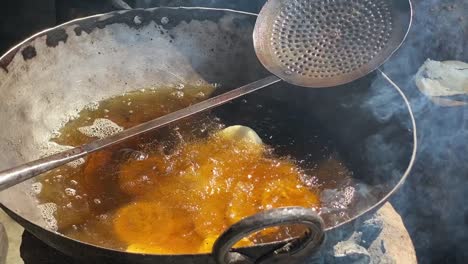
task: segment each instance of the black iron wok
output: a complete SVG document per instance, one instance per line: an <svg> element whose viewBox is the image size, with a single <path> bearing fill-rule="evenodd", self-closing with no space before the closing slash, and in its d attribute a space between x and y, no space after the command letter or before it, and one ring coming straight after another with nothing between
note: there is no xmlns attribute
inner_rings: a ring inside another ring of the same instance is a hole
<svg viewBox="0 0 468 264"><path fill-rule="evenodd" d="M156 9L122 11L79 19L40 33L24 41L0 58L0 121L3 125L0 135L0 170L40 157L44 145L54 131L89 103L141 88L183 83L222 83L215 93L257 80L268 74L255 57L252 42L252 32L256 16L252 14L226 10L187 8L158 8ZM307 155L320 158L313 138L319 132L322 138L332 141L353 172L359 186L347 211L345 220L336 222L334 212L324 212L321 216L325 221L325 232L339 230L365 214L376 210L403 184L414 162L416 149L416 128L410 107L402 91L392 85L382 72L376 71L365 78L344 86L326 89L312 89L297 87L282 83L214 110L227 124L245 123L263 135L268 135L267 144L284 146L279 150L300 159ZM69 255L85 258L99 258L105 263L215 263L214 256L221 253L193 255L152 255L132 254L98 247L70 239L56 232L51 224L45 220L31 189L32 181L28 181L0 193L0 202L4 210L27 230L51 246ZM284 246L301 244L303 240L293 240L234 250L226 260L230 262L237 258L245 262L264 256ZM278 255L269 261L302 262L318 249L307 248ZM279 125L275 128L262 126L262 119L271 118ZM289 211L288 216L293 218L303 211ZM383 94L393 100L381 100Z"/></svg>

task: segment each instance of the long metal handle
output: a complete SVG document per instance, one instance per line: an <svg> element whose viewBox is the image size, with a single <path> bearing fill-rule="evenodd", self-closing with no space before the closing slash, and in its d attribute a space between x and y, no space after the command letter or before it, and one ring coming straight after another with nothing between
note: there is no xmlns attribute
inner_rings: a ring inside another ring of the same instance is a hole
<svg viewBox="0 0 468 264"><path fill-rule="evenodd" d="M0 172L0 191L4 190L15 185L38 175L47 171L51 170L60 166L78 159L88 154L82 147L78 147L43 158L9 169Z"/></svg>
<svg viewBox="0 0 468 264"><path fill-rule="evenodd" d="M227 102L281 81L277 76L270 76L265 78L211 98L183 109L174 112L128 129L109 137L92 142L73 149L56 154L34 161L0 172L0 191L8 188L38 175L85 156L90 153L105 148L154 129L160 128L169 124L197 113L202 112L221 105Z"/></svg>

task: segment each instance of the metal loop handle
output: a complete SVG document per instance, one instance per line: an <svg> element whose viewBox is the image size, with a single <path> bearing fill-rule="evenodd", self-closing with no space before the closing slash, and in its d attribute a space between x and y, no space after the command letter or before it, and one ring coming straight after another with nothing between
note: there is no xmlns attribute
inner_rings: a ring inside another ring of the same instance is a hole
<svg viewBox="0 0 468 264"><path fill-rule="evenodd" d="M262 212L252 216L243 219L233 225L228 229L218 238L213 247L213 256L218 264L224 264L233 263L234 259L239 259L239 253L230 252L232 247L243 238L251 234L266 228L278 226L282 226L296 224L304 225L308 230L304 236L293 240L285 245L254 260L244 256L245 259L255 263L261 263L275 257L282 255L292 255L298 253L306 248L311 251L317 251L324 242L325 237L323 220L311 209L300 207L283 207Z"/></svg>

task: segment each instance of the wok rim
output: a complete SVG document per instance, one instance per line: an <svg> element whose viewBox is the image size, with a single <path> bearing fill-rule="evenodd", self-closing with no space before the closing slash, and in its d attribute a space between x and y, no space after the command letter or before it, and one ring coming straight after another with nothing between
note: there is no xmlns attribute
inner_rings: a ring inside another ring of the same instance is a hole
<svg viewBox="0 0 468 264"><path fill-rule="evenodd" d="M415 117L409 100L399 86L388 76L381 69L385 64L374 70L383 76L400 95L406 106L411 122L411 131L413 135L413 148L410 160L405 171L396 185L382 198L376 203L353 217L334 226L328 227L324 229L326 233L352 223L367 214L375 211L388 201L390 197L398 191L404 183L409 175L414 165L416 159L418 147L417 129ZM258 14L249 12L223 8L195 7L188 7L180 6L178 7L167 7L139 8L135 9L114 11L110 12L97 14L71 20L54 27L48 28L32 35L11 48L0 57L0 64L11 56L14 57L19 50L26 44L52 31L71 25L94 18L118 15L133 11L174 10L194 10L221 11L227 13L246 15L258 18ZM180 254L153 254L135 253L104 247L75 239L67 236L59 232L48 229L33 222L23 217L10 208L0 203L1 208L8 211L29 224L65 239L70 240L76 243L97 248L101 250L116 252L120 254L140 255L144 256L165 257L173 256L174 257L185 257L208 256L212 253ZM286 239L286 240L260 244L248 247L240 247L235 249L249 248L252 249L272 245L284 243L292 239ZM50 245L47 241L40 239L43 242ZM412 13L411 17L410 26L412 22ZM5 67L8 67L9 61Z"/></svg>

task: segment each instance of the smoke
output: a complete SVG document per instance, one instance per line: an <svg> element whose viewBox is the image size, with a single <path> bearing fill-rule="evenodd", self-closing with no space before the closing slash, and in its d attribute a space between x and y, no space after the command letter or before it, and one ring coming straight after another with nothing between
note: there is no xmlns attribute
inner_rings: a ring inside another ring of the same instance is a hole
<svg viewBox="0 0 468 264"><path fill-rule="evenodd" d="M464 263L468 261L468 253L464 251L468 246L468 203L465 196L468 192L468 107L441 107L434 104L418 91L413 78L420 66L429 58L435 60L455 60L468 61L468 0L412 0L414 7L414 18L412 28L403 46L382 68L402 89L409 98L417 121L419 144L418 158L413 170L402 190L391 200L402 216L414 242L420 263ZM175 0L136 0L136 7L169 6L203 6L235 9L257 13L266 0L193 0L189 1ZM377 109L373 114L383 122L395 117L399 111L406 111L406 107L401 104L401 99L396 97L394 93L387 93L388 89L371 89L373 100L368 102L369 109ZM383 101L389 106L384 109L372 107L372 105L382 105ZM378 80L373 85L379 85Z"/></svg>
<svg viewBox="0 0 468 264"><path fill-rule="evenodd" d="M395 55L383 66L383 70L398 84L409 98L416 118L419 142L418 158L412 173L403 188L392 201L402 216L415 245L420 263L467 263L468 254L465 250L468 246L468 204L464 195L468 192L468 107L441 107L434 104L418 91L414 83L414 75L426 59L441 60L455 60L468 61L468 0L413 0L414 8L414 19L412 28L405 43ZM372 95L376 104L380 101L387 101L390 105L395 100L383 91L376 95ZM391 117L393 113L375 111L375 115L383 120ZM402 108L394 104L391 109L398 111Z"/></svg>

